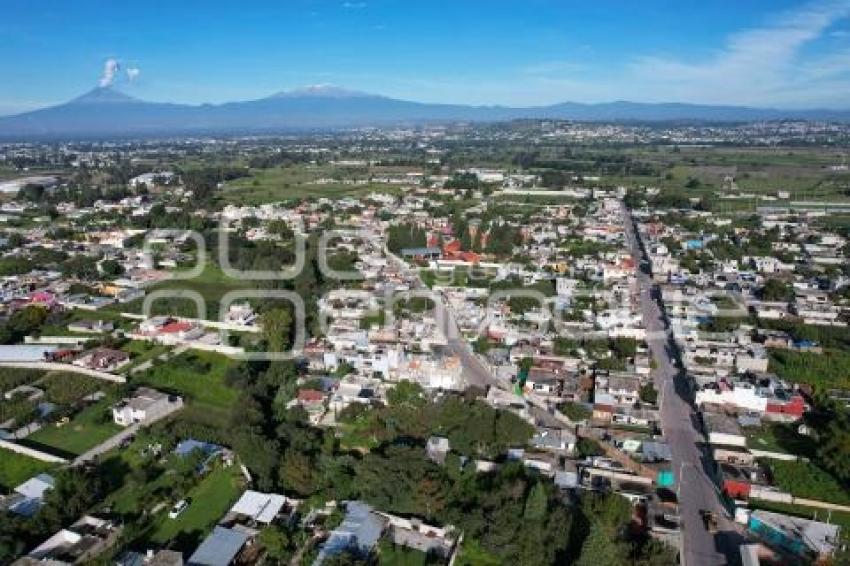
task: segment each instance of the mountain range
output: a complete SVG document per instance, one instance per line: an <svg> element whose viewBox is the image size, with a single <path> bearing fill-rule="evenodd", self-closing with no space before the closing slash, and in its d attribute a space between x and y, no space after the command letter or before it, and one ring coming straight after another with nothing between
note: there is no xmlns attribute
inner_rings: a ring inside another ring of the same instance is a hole
<svg viewBox="0 0 850 566"><path fill-rule="evenodd" d="M459 122L493 122L520 119L556 119L595 122L658 122L662 121L739 122L787 119L850 122L850 110L786 110L763 108L675 103L640 103L624 101L590 104L568 102L545 106L521 107L421 103L332 87L319 86L278 93L262 99L216 104L193 105L144 101L109 87L98 87L66 103L16 115L0 117L0 139L19 139L132 136L216 133L266 133L301 130Z"/></svg>

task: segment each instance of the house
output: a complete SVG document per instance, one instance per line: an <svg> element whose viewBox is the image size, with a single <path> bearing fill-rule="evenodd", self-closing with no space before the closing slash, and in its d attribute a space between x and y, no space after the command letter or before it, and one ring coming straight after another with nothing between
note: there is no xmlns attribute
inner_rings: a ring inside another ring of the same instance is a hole
<svg viewBox="0 0 850 566"><path fill-rule="evenodd" d="M387 520L386 536L393 544L413 549L431 556L437 556L443 559L448 559L453 551L457 538L457 534L453 526L438 527L424 523L420 520L415 518L404 518L389 514L375 511L373 513Z"/></svg>
<svg viewBox="0 0 850 566"><path fill-rule="evenodd" d="M737 421L734 417L721 413L703 412L702 416L708 438L709 444L713 445L746 447L746 437L742 431Z"/></svg>
<svg viewBox="0 0 850 566"><path fill-rule="evenodd" d="M93 333L112 332L114 329L114 325L111 321L97 320L79 320L68 324L68 330L73 332L88 333Z"/></svg>
<svg viewBox="0 0 850 566"><path fill-rule="evenodd" d="M230 509L224 522L228 522L228 518L245 519L255 523L270 524L281 514L282 510L287 509L294 511L300 503L300 501L288 498L282 495L263 493L247 489Z"/></svg>
<svg viewBox="0 0 850 566"><path fill-rule="evenodd" d="M529 371L526 380L526 387L530 388L535 393L543 395L557 395L560 390L560 381L554 372L540 368L532 367Z"/></svg>
<svg viewBox="0 0 850 566"><path fill-rule="evenodd" d="M762 540L770 547L799 559L817 562L826 561L841 545L840 529L838 525L776 513L759 510L755 510L750 513L746 523L748 530Z"/></svg>
<svg viewBox="0 0 850 566"><path fill-rule="evenodd" d="M326 396L323 392L312 389L302 389L298 391L297 400L298 404L308 409L316 407L321 407L323 404Z"/></svg>
<svg viewBox="0 0 850 566"><path fill-rule="evenodd" d="M228 324L232 324L238 326L252 326L257 320L257 316L250 305L246 303L230 305L223 321Z"/></svg>
<svg viewBox="0 0 850 566"><path fill-rule="evenodd" d="M174 453L184 458L189 456L198 451L203 454L211 457L223 451L221 446L211 443L204 442L193 439L188 439L180 442L175 448Z"/></svg>
<svg viewBox="0 0 850 566"><path fill-rule="evenodd" d="M130 356L127 352L106 348L99 348L86 353L72 362L73 365L95 370L110 372L116 371L122 367L130 363Z"/></svg>
<svg viewBox="0 0 850 566"><path fill-rule="evenodd" d="M120 426L128 426L132 424L150 422L159 418L170 412L175 404L182 404L182 400L178 398L173 398L169 395L150 388L142 387L135 391L132 397L124 399L111 408L114 422Z"/></svg>
<svg viewBox="0 0 850 566"><path fill-rule="evenodd" d="M4 500L2 504L9 512L26 517L32 517L42 507L45 492L51 489L55 486L55 479L46 473L42 473L31 478L13 489L13 493Z"/></svg>
<svg viewBox="0 0 850 566"><path fill-rule="evenodd" d="M47 361L58 348L55 346L29 345L0 345L0 362L27 363Z"/></svg>
<svg viewBox="0 0 850 566"><path fill-rule="evenodd" d="M240 553L253 538L251 533L233 528L228 528L218 525L213 531L200 545L190 557L186 563L190 566L229 566L235 563Z"/></svg>
<svg viewBox="0 0 850 566"><path fill-rule="evenodd" d="M40 564L48 564L52 566L60 566L91 563L92 559L112 547L117 541L122 530L121 526L109 520L87 515L74 522L71 526L56 533L13 564L17 566L34 566Z"/></svg>
<svg viewBox="0 0 850 566"><path fill-rule="evenodd" d="M448 439L443 437L431 436L428 440L426 446L426 452L428 459L440 465L444 464L446 457L450 450L450 443Z"/></svg>
<svg viewBox="0 0 850 566"><path fill-rule="evenodd" d="M530 440L530 444L536 448L543 450L552 451L558 453L573 453L576 445L576 439L575 435L565 429L551 428L542 428L537 429L534 435Z"/></svg>
<svg viewBox="0 0 850 566"><path fill-rule="evenodd" d="M599 375L596 379L594 395L595 404L632 406L639 401L639 393L641 382L639 377L631 375L611 375L607 376Z"/></svg>
<svg viewBox="0 0 850 566"><path fill-rule="evenodd" d="M359 501L348 501L346 505L346 512L345 517L341 524L331 532L329 537L323 544L312 566L320 566L324 561L345 551L363 555L368 554L376 545L384 531L386 524L382 517L374 513L372 507Z"/></svg>
<svg viewBox="0 0 850 566"><path fill-rule="evenodd" d="M156 552L150 551L146 554L130 551L124 553L115 561L115 566L183 566L184 563L183 556L180 552L169 550L160 550Z"/></svg>
<svg viewBox="0 0 850 566"><path fill-rule="evenodd" d="M418 248L405 248L401 250L401 256L405 258L422 259L438 259L441 257L442 253L439 247L422 247Z"/></svg>

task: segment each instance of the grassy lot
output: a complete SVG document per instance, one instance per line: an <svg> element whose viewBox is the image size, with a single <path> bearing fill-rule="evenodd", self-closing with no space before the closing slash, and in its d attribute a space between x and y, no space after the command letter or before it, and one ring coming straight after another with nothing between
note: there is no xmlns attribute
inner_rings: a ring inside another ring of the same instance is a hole
<svg viewBox="0 0 850 566"><path fill-rule="evenodd" d="M172 392L181 396L192 406L224 418L237 396L237 391L226 385L224 379L226 372L232 361L224 355L207 352L188 351L171 359L168 363L156 366L142 373L132 376L131 381L137 385L143 384L162 390Z"/></svg>
<svg viewBox="0 0 850 566"><path fill-rule="evenodd" d="M830 172L826 167L842 162L840 152L830 148L750 148L688 147L682 146L677 148L671 147L634 148L623 152L634 160L653 166L660 175L631 175L628 169L602 176L605 183L643 184L660 187L668 190L685 191L694 196L702 196L722 188L726 175L734 175L739 191L769 194L781 190L791 191L792 200L846 200L843 190L850 175L845 172ZM689 179L699 179L699 186L686 188Z"/></svg>
<svg viewBox="0 0 850 566"><path fill-rule="evenodd" d="M23 384L31 384L43 377L45 372L41 370L37 370L17 368L0 368L0 392L5 392Z"/></svg>
<svg viewBox="0 0 850 566"><path fill-rule="evenodd" d="M760 427L746 430L747 444L750 449L761 450L805 456L812 456L813 440L797 433L795 425L774 423L772 424L765 424Z"/></svg>
<svg viewBox="0 0 850 566"><path fill-rule="evenodd" d="M148 292L162 290L183 291L191 291L199 293L204 300L207 319L218 320L220 299L227 293L231 291L245 289L245 282L225 275L219 267L209 260L200 275L193 279L185 279L167 280L151 286ZM194 302L188 299L174 297L160 299L154 302L151 309L154 315L177 315L195 318L199 316ZM107 309L118 312L142 313L143 299L138 299L125 304L110 305Z"/></svg>
<svg viewBox="0 0 850 566"><path fill-rule="evenodd" d="M367 415L360 415L354 422L348 423L338 423L337 430L339 437L340 447L345 450L368 451L378 446L379 442L371 430L372 427L371 420Z"/></svg>
<svg viewBox="0 0 850 566"><path fill-rule="evenodd" d="M162 544L177 539L183 540L192 539L199 541L223 516L241 492L241 478L236 467L227 468L216 467L197 485L188 494L192 504L176 519L169 519L165 510L160 523L151 535L151 541Z"/></svg>
<svg viewBox="0 0 850 566"><path fill-rule="evenodd" d="M133 368L140 365L145 362L154 359L159 356L170 351L170 347L151 342L135 340L130 340L120 348L131 355L131 363L123 368L121 373L126 373Z"/></svg>
<svg viewBox="0 0 850 566"><path fill-rule="evenodd" d="M806 352L796 352L784 350L771 350L769 371L776 373L782 378L792 382L809 384L819 390L834 388L846 389L850 388L850 353L836 350L826 350L821 354Z"/></svg>
<svg viewBox="0 0 850 566"><path fill-rule="evenodd" d="M241 178L228 182L221 193L222 201L244 205L253 205L296 198L300 199L308 196L334 198L369 193L373 191L389 193L398 193L398 187L384 184L370 183L355 185L342 183L342 179L359 180L367 180L373 175L387 174L391 169L379 167L336 167L329 165L294 165L292 166L252 170L251 176ZM334 179L326 184L315 184L318 179Z"/></svg>
<svg viewBox="0 0 850 566"><path fill-rule="evenodd" d="M811 462L766 460L765 463L772 473L775 484L781 489L797 497L846 505L850 505L850 492L839 483L829 474Z"/></svg>
<svg viewBox="0 0 850 566"><path fill-rule="evenodd" d="M54 467L56 465L28 457L9 450L0 448L0 490L5 491L10 490L33 476L46 471Z"/></svg>
<svg viewBox="0 0 850 566"><path fill-rule="evenodd" d="M382 566L425 566L429 564L440 564L444 561L430 558L428 554L417 550L393 544L393 543L385 539L380 541L378 554L379 558L379 564Z"/></svg>
<svg viewBox="0 0 850 566"><path fill-rule="evenodd" d="M480 544L473 540L464 540L456 563L457 566L496 566L502 564L501 560L481 547Z"/></svg>
<svg viewBox="0 0 850 566"><path fill-rule="evenodd" d="M60 453L78 455L97 445L119 432L122 428L113 423L109 409L113 401L107 398L88 407L79 412L70 422L60 427L50 424L46 425L38 431L26 438L26 443L45 447L50 451Z"/></svg>
<svg viewBox="0 0 850 566"><path fill-rule="evenodd" d="M573 402L566 402L559 406L558 410L573 421L580 421L589 419L592 415L592 412L585 406L581 404Z"/></svg>
<svg viewBox="0 0 850 566"><path fill-rule="evenodd" d="M89 311L80 309L76 309L66 312L59 321L54 324L45 325L40 332L41 336L71 336L95 340L103 337L106 333L83 333L70 331L67 326L72 322L83 320L100 320L113 322L116 328L130 329L132 321L123 317L115 310L110 310L104 308L97 311ZM110 305L119 309L122 305Z"/></svg>

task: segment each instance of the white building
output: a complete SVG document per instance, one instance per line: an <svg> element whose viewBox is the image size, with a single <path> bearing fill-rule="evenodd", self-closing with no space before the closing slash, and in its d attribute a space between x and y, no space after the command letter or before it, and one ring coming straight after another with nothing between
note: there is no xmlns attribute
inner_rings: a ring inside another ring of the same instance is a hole
<svg viewBox="0 0 850 566"><path fill-rule="evenodd" d="M180 399L172 401L169 395L149 388L139 388L132 398L124 399L112 408L113 421L120 426L127 426L138 423L145 423L163 416L170 411L174 403L183 403Z"/></svg>

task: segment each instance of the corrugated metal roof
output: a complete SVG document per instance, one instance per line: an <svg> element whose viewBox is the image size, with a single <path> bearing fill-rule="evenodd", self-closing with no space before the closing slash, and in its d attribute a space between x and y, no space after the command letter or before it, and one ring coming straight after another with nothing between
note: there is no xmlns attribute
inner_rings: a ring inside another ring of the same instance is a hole
<svg viewBox="0 0 850 566"><path fill-rule="evenodd" d="M201 544L189 559L188 564L199 566L228 566L238 554L249 538L247 534L220 526L216 526L214 530Z"/></svg>

